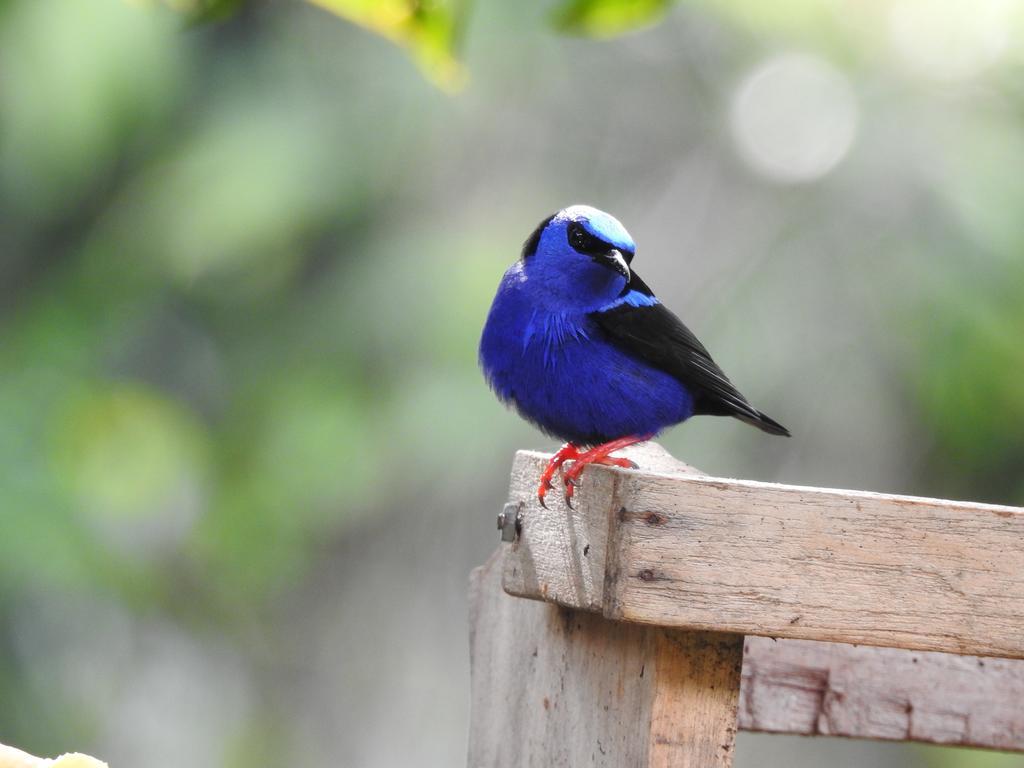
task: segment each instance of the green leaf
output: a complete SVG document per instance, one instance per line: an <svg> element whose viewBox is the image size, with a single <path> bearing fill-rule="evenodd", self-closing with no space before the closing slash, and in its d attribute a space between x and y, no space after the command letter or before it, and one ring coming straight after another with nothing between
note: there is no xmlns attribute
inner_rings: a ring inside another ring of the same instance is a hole
<svg viewBox="0 0 1024 768"><path fill-rule="evenodd" d="M230 16L249 0L127 0L131 4L143 6L151 6L159 2L173 10L185 16L189 23L202 23L222 20Z"/></svg>
<svg viewBox="0 0 1024 768"><path fill-rule="evenodd" d="M571 0L556 10L553 21L558 30L566 33L596 38L608 38L656 23L664 17L672 5L674 0Z"/></svg>
<svg viewBox="0 0 1024 768"><path fill-rule="evenodd" d="M194 0L189 14L190 21L194 23L202 23L219 21L227 18L239 10L246 0Z"/></svg>
<svg viewBox="0 0 1024 768"><path fill-rule="evenodd" d="M457 90L465 82L465 73L455 54L455 50L462 22L468 10L469 0L308 0L356 24L383 36L406 49L425 75L441 88L450 91Z"/></svg>

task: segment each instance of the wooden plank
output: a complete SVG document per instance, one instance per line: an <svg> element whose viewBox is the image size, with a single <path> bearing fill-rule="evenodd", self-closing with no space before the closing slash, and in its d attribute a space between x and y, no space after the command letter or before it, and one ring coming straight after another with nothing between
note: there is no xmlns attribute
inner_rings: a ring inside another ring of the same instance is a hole
<svg viewBox="0 0 1024 768"><path fill-rule="evenodd" d="M803 641L751 637L746 640L739 721L740 730L792 734L852 737L989 748L1024 752L1024 661L960 656L950 654Z"/></svg>
<svg viewBox="0 0 1024 768"><path fill-rule="evenodd" d="M607 621L598 615L509 597L501 590L501 568L497 552L485 566L474 571L471 583L471 723L468 765L472 768L575 766L656 766L660 768L727 768L732 764L740 681L742 638L711 633L695 633Z"/></svg>
<svg viewBox="0 0 1024 768"><path fill-rule="evenodd" d="M655 683L648 741L648 758L645 764L654 768L704 768L708 766L731 766L736 732L743 651L743 636L722 633L677 631L658 628L655 634ZM627 721L626 728L635 726Z"/></svg>
<svg viewBox="0 0 1024 768"><path fill-rule="evenodd" d="M599 471L587 477L578 494L578 503L571 509L554 496L558 495L557 489L549 494L549 511L537 505L535 494L538 478L536 463L521 452L513 464L510 500L524 502L524 508L531 512L528 524L513 548L514 556L506 557L503 584L509 594L543 599L570 607L601 612L604 604L606 546L609 524L606 514L601 514L603 500L612 498L616 474ZM620 452L647 469L674 476L698 476L700 472L676 460L657 443L645 443Z"/></svg>
<svg viewBox="0 0 1024 768"><path fill-rule="evenodd" d="M1024 658L1024 510L1008 507L701 477L640 462L641 472L588 467L579 494L578 511L570 513L558 498L549 512L536 504L535 485L546 456L524 452L517 455L510 499L523 505L522 537L509 548L505 586L510 593L600 612L608 618L693 629L992 656Z"/></svg>
<svg viewBox="0 0 1024 768"><path fill-rule="evenodd" d="M1024 751L1024 661L985 658L807 641L748 637L745 644L738 724L741 730L787 734L854 737ZM561 681L573 664L594 654L595 642L584 639L594 627L615 633L601 647L606 658L613 653L627 669L642 668L650 651L652 627L603 621L597 616L506 596L498 585L498 567L493 559L473 574L472 625L472 724L469 766L544 765L545 738L561 743L558 728L567 729L574 741L556 749L554 765L588 764L592 753L604 760L594 765L615 765L616 758L643 749L639 732L623 732L603 719L643 709L650 693L626 686L619 692L618 682L598 684L591 678L569 688L571 699L565 699ZM577 718L554 727L539 721L550 717L550 710L542 708L544 696L558 704L554 711L562 718ZM668 713L677 695L665 697L652 711ZM579 643L588 648L572 661L561 657ZM617 706L604 709L609 691L615 691ZM557 627L575 628L575 633L562 637ZM534 736L542 725L553 728L550 733ZM672 715L666 714L659 720L672 722ZM646 669L642 680L652 680Z"/></svg>

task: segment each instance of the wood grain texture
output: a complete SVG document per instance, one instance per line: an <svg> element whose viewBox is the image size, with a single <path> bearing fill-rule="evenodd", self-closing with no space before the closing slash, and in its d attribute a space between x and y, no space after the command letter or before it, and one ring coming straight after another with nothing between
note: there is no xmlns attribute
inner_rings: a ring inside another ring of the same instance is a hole
<svg viewBox="0 0 1024 768"><path fill-rule="evenodd" d="M718 633L660 630L655 635L656 681L651 715L647 765L653 768L700 768L731 765L736 733L743 650L743 636Z"/></svg>
<svg viewBox="0 0 1024 768"><path fill-rule="evenodd" d="M546 456L522 451L516 459L510 498L524 504L523 533L507 554L505 587L510 593L604 613L606 617L649 624L765 636L852 643L985 656L1024 657L1024 511L1018 508L710 478L644 464L639 472L590 466L584 475L576 512L569 512L558 498L549 512L535 503L535 485Z"/></svg>
<svg viewBox="0 0 1024 768"><path fill-rule="evenodd" d="M739 725L742 730L792 734L867 738L1024 751L1024 661L973 657L796 640L778 640L754 637L747 638L743 666Z"/></svg>
<svg viewBox="0 0 1024 768"><path fill-rule="evenodd" d="M501 590L501 566L497 554L483 567L475 570L471 582L471 721L468 764L473 768L576 766L650 766L682 768L728 768L732 763L740 682L741 638L611 622L595 614L510 597Z"/></svg>
<svg viewBox="0 0 1024 768"><path fill-rule="evenodd" d="M586 475L584 483L578 491L574 508L564 505L557 488L548 495L549 511L536 502L537 462L545 463L547 456L520 451L513 465L510 488L510 501L522 503L527 514L520 537L511 547L505 561L503 584L509 594L541 599L569 607L601 612L604 604L606 545L611 515L615 512L610 503L615 497L616 473L600 472ZM645 469L671 476L695 476L701 473L674 458L658 444L651 442L630 447L615 454L628 457Z"/></svg>
<svg viewBox="0 0 1024 768"><path fill-rule="evenodd" d="M469 766L623 765L624 755L646 753L648 761L678 759L672 752L672 722L693 702L671 682L687 679L687 675L666 673L667 661L660 662L668 683L652 693L654 667L644 667L659 651L658 628L604 621L600 617L505 595L499 585L499 564L495 557L473 574L471 608L472 716ZM751 637L745 640L738 717L739 730L788 734L866 738L1024 751L1024 662L839 644ZM639 717L649 712L652 724L649 734L636 727ZM609 658L634 673L608 674ZM602 641L592 637L594 632L609 633ZM569 681L581 668L586 674ZM627 729L616 724L625 717Z"/></svg>

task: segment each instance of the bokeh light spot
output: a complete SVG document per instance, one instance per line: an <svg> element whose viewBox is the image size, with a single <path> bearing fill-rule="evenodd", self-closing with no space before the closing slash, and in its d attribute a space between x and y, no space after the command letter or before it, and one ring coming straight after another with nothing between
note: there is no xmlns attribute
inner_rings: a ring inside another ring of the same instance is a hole
<svg viewBox="0 0 1024 768"><path fill-rule="evenodd" d="M1005 0L976 0L970 3L928 0L902 0L893 5L889 15L889 37L894 50L909 68L932 79L947 82L964 80L983 72L1007 50L1009 31L1012 27L1013 4Z"/></svg>
<svg viewBox="0 0 1024 768"><path fill-rule="evenodd" d="M807 55L790 53L773 58L759 65L742 82L735 95L731 117L731 129L740 154L756 171L773 180L781 182L806 182L820 178L833 169L849 151L857 132L858 110L852 91L845 77L821 59Z"/></svg>

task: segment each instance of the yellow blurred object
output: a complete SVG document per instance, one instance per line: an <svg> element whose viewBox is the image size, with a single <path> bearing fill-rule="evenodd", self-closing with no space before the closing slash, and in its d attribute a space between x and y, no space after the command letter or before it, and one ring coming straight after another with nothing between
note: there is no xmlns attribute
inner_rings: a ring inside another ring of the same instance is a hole
<svg viewBox="0 0 1024 768"><path fill-rule="evenodd" d="M420 68L436 85L449 92L458 91L466 81L465 71L454 53L459 35L460 20L464 13L462 1L424 3L413 0L308 0L356 24L373 31L406 49Z"/></svg>
<svg viewBox="0 0 1024 768"><path fill-rule="evenodd" d="M85 755L77 753L65 754L53 759L35 757L12 747L0 745L0 768L108 768L106 763Z"/></svg>

